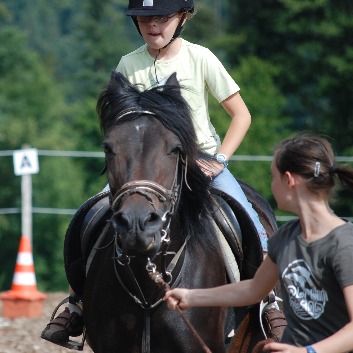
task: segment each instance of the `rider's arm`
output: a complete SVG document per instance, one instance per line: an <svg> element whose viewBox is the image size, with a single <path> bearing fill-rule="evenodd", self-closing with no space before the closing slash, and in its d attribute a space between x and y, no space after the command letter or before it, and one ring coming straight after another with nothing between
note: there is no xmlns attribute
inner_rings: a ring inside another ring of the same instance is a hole
<svg viewBox="0 0 353 353"><path fill-rule="evenodd" d="M227 159L231 157L237 149L241 143L247 132L250 126L251 122L251 116L248 109L239 92L232 95L220 103L227 112L231 118L231 122L229 126L226 134L224 138L221 146L218 152L226 155Z"/></svg>

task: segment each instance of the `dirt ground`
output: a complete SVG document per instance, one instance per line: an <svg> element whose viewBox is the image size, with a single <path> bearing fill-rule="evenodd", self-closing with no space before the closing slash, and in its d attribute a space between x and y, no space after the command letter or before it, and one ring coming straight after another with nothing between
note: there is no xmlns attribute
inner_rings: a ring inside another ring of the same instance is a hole
<svg viewBox="0 0 353 353"><path fill-rule="evenodd" d="M43 313L41 317L37 318L22 318L10 319L2 317L2 303L0 300L0 353L58 353L79 352L74 350L70 350L48 342L40 338L41 331L44 329L50 318L56 306L67 294L63 292L64 293L47 293L47 297L43 305ZM92 351L86 344L82 352L85 353L92 353Z"/></svg>

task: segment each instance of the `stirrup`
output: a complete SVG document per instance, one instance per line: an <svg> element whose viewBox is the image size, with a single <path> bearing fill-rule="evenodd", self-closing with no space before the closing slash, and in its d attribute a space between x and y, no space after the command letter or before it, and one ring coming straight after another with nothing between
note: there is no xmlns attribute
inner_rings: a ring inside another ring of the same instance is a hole
<svg viewBox="0 0 353 353"><path fill-rule="evenodd" d="M84 347L84 345L86 338L86 330L84 326L83 331L82 338L81 342L70 340L66 342L62 343L52 342L53 343L68 349L80 351L82 351Z"/></svg>
<svg viewBox="0 0 353 353"><path fill-rule="evenodd" d="M73 350L82 351L84 347L84 345L86 338L86 330L84 325L83 329L82 338L81 342L70 340L66 342L57 342L49 341L52 343L56 344L65 348ZM50 320L51 321L54 319L59 308L64 304L69 303L73 304L78 305L82 308L82 303L78 296L75 294L71 294L66 298L59 303L54 310Z"/></svg>

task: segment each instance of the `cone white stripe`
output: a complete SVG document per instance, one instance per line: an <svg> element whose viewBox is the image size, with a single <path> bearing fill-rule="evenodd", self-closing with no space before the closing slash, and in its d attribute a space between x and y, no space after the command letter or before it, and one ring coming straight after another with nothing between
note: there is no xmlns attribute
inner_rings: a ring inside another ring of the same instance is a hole
<svg viewBox="0 0 353 353"><path fill-rule="evenodd" d="M22 265L32 265L33 263L33 257L31 252L19 252L17 258L17 264Z"/></svg>
<svg viewBox="0 0 353 353"><path fill-rule="evenodd" d="M33 272L24 272L18 273L17 271L14 275L13 282L13 284L20 285L34 285L36 284L36 280L35 275Z"/></svg>

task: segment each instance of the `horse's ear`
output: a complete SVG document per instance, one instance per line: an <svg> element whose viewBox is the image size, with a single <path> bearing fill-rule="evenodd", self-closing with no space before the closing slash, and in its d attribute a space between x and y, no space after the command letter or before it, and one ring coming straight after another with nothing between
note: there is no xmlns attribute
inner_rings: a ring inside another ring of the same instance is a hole
<svg viewBox="0 0 353 353"><path fill-rule="evenodd" d="M119 85L122 89L126 90L132 87L131 83L123 76L123 74L117 71L112 71L111 76L111 83Z"/></svg>
<svg viewBox="0 0 353 353"><path fill-rule="evenodd" d="M177 78L177 74L175 71L174 73L170 75L170 76L166 82L166 85L175 86L175 87L180 89L180 85L178 80Z"/></svg>

